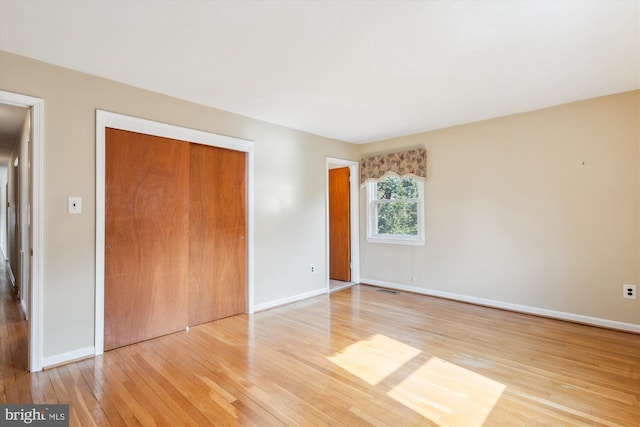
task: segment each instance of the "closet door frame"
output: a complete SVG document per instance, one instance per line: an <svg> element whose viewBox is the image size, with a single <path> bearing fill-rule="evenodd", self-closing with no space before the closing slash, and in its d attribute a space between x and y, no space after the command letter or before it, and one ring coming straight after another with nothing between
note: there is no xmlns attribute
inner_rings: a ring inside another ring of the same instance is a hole
<svg viewBox="0 0 640 427"><path fill-rule="evenodd" d="M251 141L187 128L100 110L96 110L96 237L95 310L94 355L101 355L104 351L104 274L105 266L104 262L105 248L105 128L112 128L141 133L205 145L238 151L246 153L246 195L247 257L246 261L247 269L247 313L254 313L254 145Z"/></svg>

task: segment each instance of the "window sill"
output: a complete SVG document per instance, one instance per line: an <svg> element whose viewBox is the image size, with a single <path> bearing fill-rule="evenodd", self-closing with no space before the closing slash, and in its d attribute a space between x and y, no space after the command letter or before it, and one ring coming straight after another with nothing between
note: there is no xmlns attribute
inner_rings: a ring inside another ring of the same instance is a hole
<svg viewBox="0 0 640 427"><path fill-rule="evenodd" d="M371 243L394 244L408 245L419 246L424 246L426 242L422 239L416 239L396 237L366 237L367 242Z"/></svg>

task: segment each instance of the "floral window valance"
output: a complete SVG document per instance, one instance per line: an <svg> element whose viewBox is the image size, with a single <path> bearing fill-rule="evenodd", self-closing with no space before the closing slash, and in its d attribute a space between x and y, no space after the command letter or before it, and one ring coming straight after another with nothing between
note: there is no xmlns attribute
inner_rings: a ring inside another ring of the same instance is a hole
<svg viewBox="0 0 640 427"><path fill-rule="evenodd" d="M370 180L376 180L390 174L401 176L411 175L422 180L426 179L426 150L422 148L388 154L370 156L361 159L360 176L361 185Z"/></svg>

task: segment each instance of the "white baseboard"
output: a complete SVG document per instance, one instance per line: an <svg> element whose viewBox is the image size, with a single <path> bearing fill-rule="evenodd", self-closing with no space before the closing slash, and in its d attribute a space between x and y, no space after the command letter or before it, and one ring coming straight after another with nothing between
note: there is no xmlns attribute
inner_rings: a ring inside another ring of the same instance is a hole
<svg viewBox="0 0 640 427"><path fill-rule="evenodd" d="M20 304L22 308L23 312L24 315L26 320L29 320L29 314L27 310L27 302L24 298L20 298Z"/></svg>
<svg viewBox="0 0 640 427"><path fill-rule="evenodd" d="M95 354L95 348L91 346L52 356L44 357L42 360L42 364L43 368L52 367L58 365L75 361L81 359L94 356Z"/></svg>
<svg viewBox="0 0 640 427"><path fill-rule="evenodd" d="M254 308L254 312L262 311L279 306L295 302L327 293L327 288L320 288L322 289L315 290L292 296L255 305Z"/></svg>
<svg viewBox="0 0 640 427"><path fill-rule="evenodd" d="M7 271L9 275L9 279L12 286L15 287L16 287L16 282L15 277L11 268L11 266L9 262L7 260L6 268L7 266Z"/></svg>
<svg viewBox="0 0 640 427"><path fill-rule="evenodd" d="M372 279L364 278L360 278L360 284L370 284L392 289L406 291L431 296L438 297L495 308L552 318L591 325L637 333L640 333L640 324L634 324L576 314L511 303L500 301L463 295L411 286L404 285Z"/></svg>

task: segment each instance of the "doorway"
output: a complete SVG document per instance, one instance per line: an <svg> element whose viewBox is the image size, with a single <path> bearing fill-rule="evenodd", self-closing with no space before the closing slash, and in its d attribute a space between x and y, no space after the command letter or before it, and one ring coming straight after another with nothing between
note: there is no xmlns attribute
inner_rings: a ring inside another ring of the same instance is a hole
<svg viewBox="0 0 640 427"><path fill-rule="evenodd" d="M350 220L350 169L346 167L330 167L329 172L329 276L331 281L349 283L351 279Z"/></svg>
<svg viewBox="0 0 640 427"><path fill-rule="evenodd" d="M246 237L243 235L243 242L246 238L246 297L244 303L247 313L254 313L254 238L254 209L253 205L254 195L254 165L253 142L236 138L214 134L133 117L97 110L96 117L96 278L95 355L103 354L105 346L105 258L106 243L105 238L105 167L106 129L109 128L165 138L241 152L244 156L246 187L246 208L245 212L246 228Z"/></svg>
<svg viewBox="0 0 640 427"><path fill-rule="evenodd" d="M359 282L359 212L358 171L359 163L335 158L326 158L327 184L327 261L328 265L327 284L328 291L331 292L351 286Z"/></svg>
<svg viewBox="0 0 640 427"><path fill-rule="evenodd" d="M43 226L42 209L43 163L44 101L38 98L4 91L0 91L0 104L25 108L29 109L30 130L28 140L20 156L19 162L25 167L20 171L21 215L20 221L21 227L21 243L22 259L18 259L16 265L17 270L21 270L22 287L21 292L24 298L25 310L29 323L27 330L28 354L28 370L34 372L42 370L43 314L43 289L42 284L43 262ZM7 192L16 184L7 185ZM8 168L14 168L12 163Z"/></svg>

